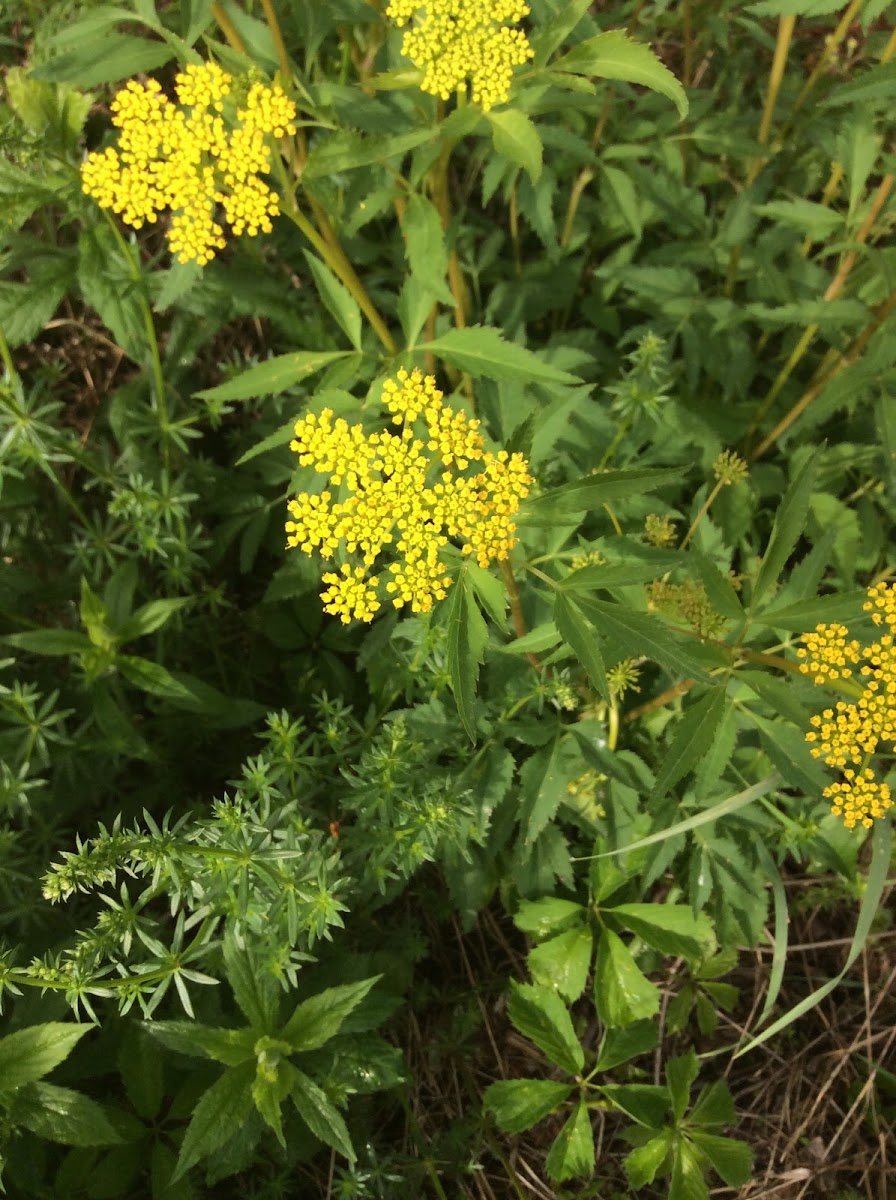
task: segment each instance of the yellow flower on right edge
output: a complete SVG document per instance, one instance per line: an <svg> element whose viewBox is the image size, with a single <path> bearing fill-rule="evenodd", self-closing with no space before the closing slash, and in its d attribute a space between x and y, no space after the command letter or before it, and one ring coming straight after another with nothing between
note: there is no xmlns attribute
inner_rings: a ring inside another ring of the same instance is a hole
<svg viewBox="0 0 896 1200"><path fill-rule="evenodd" d="M470 78L472 102L486 111L507 100L514 66L523 64L535 55L523 30L509 27L505 22L516 24L531 11L522 0L424 0L391 0L385 13L401 28L416 15L416 24L403 36L402 53L424 72L422 91L446 100Z"/></svg>
<svg viewBox="0 0 896 1200"><path fill-rule="evenodd" d="M802 635L804 646L797 651L801 672L812 677L817 685L851 677L856 667L865 681L861 696L853 703L840 702L810 719L814 728L805 735L813 756L841 772L842 779L826 788L823 794L832 801L832 813L842 817L848 829L860 825L868 828L893 805L889 786L877 777L869 762L884 744L896 745L896 585L879 584L869 588L863 610L870 613L874 624L886 630L879 639L863 646L840 624L818 625L814 632Z"/></svg>

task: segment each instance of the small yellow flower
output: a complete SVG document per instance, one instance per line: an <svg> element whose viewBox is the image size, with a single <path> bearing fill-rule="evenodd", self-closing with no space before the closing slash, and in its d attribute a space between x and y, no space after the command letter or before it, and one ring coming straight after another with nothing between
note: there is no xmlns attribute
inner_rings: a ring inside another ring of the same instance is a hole
<svg viewBox="0 0 896 1200"><path fill-rule="evenodd" d="M524 64L534 53L523 30L509 27L508 22L515 24L529 13L529 6L520 0L424 0L391 0L385 12L401 28L417 15L417 24L404 35L401 52L424 72L422 91L446 100L470 79L472 101L486 111L508 99L513 67Z"/></svg>
<svg viewBox="0 0 896 1200"><path fill-rule="evenodd" d="M351 425L328 409L298 419L291 447L303 467L310 467L326 478L326 489L317 495L303 492L288 504L287 544L310 555L317 552L327 559L340 551L361 557L366 569L387 555L385 591L396 609L407 605L415 613L429 612L435 601L443 599L451 582L440 554L451 538L460 540L462 553L474 556L482 568L507 557L516 542L514 517L532 482L523 455L486 452L478 421L446 406L433 377L402 369L383 387L383 402L401 432L382 431L365 434L361 425ZM331 586L325 594L326 609L348 622L353 616L369 621L381 605L374 592L379 577L364 581L365 569L343 565L341 576L323 576ZM427 439L414 436L417 421L426 425ZM464 474L474 463L482 467L476 475ZM357 587L364 600L355 604Z"/></svg>
<svg viewBox="0 0 896 1200"><path fill-rule="evenodd" d="M272 229L271 218L279 212L278 197L261 177L271 170L270 138L295 134L295 107L280 87L257 83L250 87L244 107L227 117L225 102L233 90L233 78L215 63L190 64L174 78L178 104L171 102L154 79L144 85L130 80L111 103L112 121L120 129L118 147L90 154L81 168L82 190L135 229L154 222L168 209L172 214L167 236L170 249L180 262L208 263L225 244L224 231L217 218L219 206L233 234L253 236Z"/></svg>
<svg viewBox="0 0 896 1200"><path fill-rule="evenodd" d="M868 762L884 745L896 746L896 585L879 584L869 588L864 610L871 613L872 620L889 631L878 639L864 646L849 637L849 630L841 624L818 625L814 631L802 636L803 646L797 652L800 672L812 677L817 685L851 678L854 668L861 664L859 672L864 681L862 693L855 702L840 701L811 718L812 728L805 734L812 755L842 773L843 779L825 788L824 795L832 800L832 812L842 817L848 829L860 824L867 828L893 805L888 785L876 777Z"/></svg>
<svg viewBox="0 0 896 1200"><path fill-rule="evenodd" d="M726 450L719 454L713 464L713 472L717 481L724 486L729 486L740 482L747 476L748 470L747 463L732 450Z"/></svg>

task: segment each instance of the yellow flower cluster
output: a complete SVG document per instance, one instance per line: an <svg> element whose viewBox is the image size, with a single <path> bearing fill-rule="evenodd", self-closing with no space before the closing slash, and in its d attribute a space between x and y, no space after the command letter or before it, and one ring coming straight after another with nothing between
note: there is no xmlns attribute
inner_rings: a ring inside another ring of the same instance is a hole
<svg viewBox="0 0 896 1200"><path fill-rule="evenodd" d="M535 55L523 30L509 27L505 22L517 23L529 13L528 5L520 0L424 0L391 0L385 12L400 28L425 6L425 13L403 37L402 53L424 72L422 90L446 100L470 78L472 101L486 111L507 100L514 66L521 65Z"/></svg>
<svg viewBox="0 0 896 1200"><path fill-rule="evenodd" d="M443 404L433 377L402 369L384 384L383 401L400 432L385 431L368 434L324 408L319 417L311 413L297 421L291 447L301 463L326 477L326 489L317 494L303 492L288 504L287 545L329 560L341 549L362 559L364 567L343 563L338 572L325 574L324 609L347 623L354 618L370 622L381 606L377 591L381 576L365 574L385 551L389 554L384 589L397 609L407 604L416 613L430 611L435 600L443 599L451 582L439 554L452 538L460 541L462 553L473 556L482 568L507 557L516 542L514 517L533 482L523 455L486 452L478 421ZM426 428L426 438L414 436L418 424ZM476 463L477 474L460 474Z"/></svg>
<svg viewBox="0 0 896 1200"><path fill-rule="evenodd" d="M223 228L215 218L219 204L234 235L272 231L271 218L279 212L278 197L261 178L271 167L269 139L295 134L296 108L280 87L255 82L248 90L243 107L226 106L233 87L232 77L211 61L201 65L189 65L174 79L178 103L171 102L154 79L144 85L133 80L118 92L111 105L113 123L121 130L117 147L90 154L81 167L82 191L136 229L155 221L166 208L173 212L167 236L170 248L180 261L207 264L225 244Z"/></svg>
<svg viewBox="0 0 896 1200"><path fill-rule="evenodd" d="M896 585L879 584L870 588L864 610L870 613L875 624L887 630L878 639L862 647L842 624L821 625L802 638L804 645L797 652L800 672L811 676L817 685L851 677L855 666L865 681L861 696L853 704L842 701L812 718L813 729L806 734L813 755L841 772L844 778L826 788L823 794L831 800L833 813L842 817L847 828L871 826L874 819L881 818L893 803L889 786L876 777L868 762L884 743L896 744Z"/></svg>

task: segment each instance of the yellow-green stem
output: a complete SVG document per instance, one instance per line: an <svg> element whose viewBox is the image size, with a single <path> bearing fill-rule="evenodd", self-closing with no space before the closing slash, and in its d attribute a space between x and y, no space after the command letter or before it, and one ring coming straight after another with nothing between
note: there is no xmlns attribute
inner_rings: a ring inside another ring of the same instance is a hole
<svg viewBox="0 0 896 1200"><path fill-rule="evenodd" d="M757 140L763 147L767 143L775 108L783 77L796 20L796 16L782 16L779 21L775 51L766 89L764 105ZM736 282L742 246L735 246L730 253L724 292L727 298L733 294ZM751 161L747 173L745 186L748 187L755 181L765 161L765 157L756 155Z"/></svg>
<svg viewBox="0 0 896 1200"><path fill-rule="evenodd" d="M512 623L517 638L522 638L528 633L528 629L523 611L519 588L509 560L503 560L500 564L501 573L510 606ZM539 658L533 652L526 655L531 665L540 673L543 669Z"/></svg>
<svg viewBox="0 0 896 1200"><path fill-rule="evenodd" d="M702 520L708 512L712 504L724 485L724 481L720 479L716 483L698 512L681 542L679 549L685 549Z"/></svg>
<svg viewBox="0 0 896 1200"><path fill-rule="evenodd" d="M17 378L17 373L14 364L9 346L3 331L2 325L0 325L0 358L9 377L11 382Z"/></svg>
<svg viewBox="0 0 896 1200"><path fill-rule="evenodd" d="M341 247L337 249L321 235L300 209L293 196L292 202L283 210L286 216L291 219L353 296L387 351L393 355L397 353L398 347L379 312L368 295Z"/></svg>
<svg viewBox="0 0 896 1200"><path fill-rule="evenodd" d="M288 84L292 74L291 66L279 22L271 0L261 0L261 4L268 27L271 33L278 59L279 69L283 77L284 84Z"/></svg>
<svg viewBox="0 0 896 1200"><path fill-rule="evenodd" d="M211 14L221 30L230 46L239 53L247 56L247 49L241 37L224 9L220 3L215 2L211 6Z"/></svg>

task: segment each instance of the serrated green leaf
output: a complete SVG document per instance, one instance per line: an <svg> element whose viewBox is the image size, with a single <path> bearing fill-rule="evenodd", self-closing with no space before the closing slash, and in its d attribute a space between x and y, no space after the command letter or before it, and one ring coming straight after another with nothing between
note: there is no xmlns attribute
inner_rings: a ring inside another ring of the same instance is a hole
<svg viewBox="0 0 896 1200"><path fill-rule="evenodd" d="M659 1129L663 1126L669 1107L669 1091L664 1087L642 1084L607 1084L600 1087L601 1093L617 1108L642 1126L653 1129Z"/></svg>
<svg viewBox="0 0 896 1200"><path fill-rule="evenodd" d="M148 1036L156 1039L169 1048L188 1055L209 1058L229 1066L236 1066L255 1057L254 1050L257 1033L250 1029L230 1029L208 1026L192 1021L154 1021L146 1023L145 1028Z"/></svg>
<svg viewBox="0 0 896 1200"><path fill-rule="evenodd" d="M305 1074L288 1063L288 1072L291 1084L289 1093L301 1118L316 1137L325 1144L334 1148L352 1163L357 1160L346 1125L341 1115L323 1091Z"/></svg>
<svg viewBox="0 0 896 1200"><path fill-rule="evenodd" d="M666 955L683 957L690 962L696 962L712 953L715 948L715 940L711 926L704 915L695 916L689 904L625 903L614 907L607 912L650 945Z"/></svg>
<svg viewBox="0 0 896 1200"><path fill-rule="evenodd" d="M654 1181L657 1172L667 1157L674 1135L672 1129L665 1129L625 1157L624 1165L631 1187L640 1188Z"/></svg>
<svg viewBox="0 0 896 1200"><path fill-rule="evenodd" d="M653 1020L642 1019L625 1026L617 1028L609 1028L605 1031L601 1044L596 1065L597 1071L608 1071L634 1058L651 1052L656 1046L658 1039L658 1028Z"/></svg>
<svg viewBox="0 0 896 1200"><path fill-rule="evenodd" d="M543 143L535 125L526 114L517 109L503 109L486 113L491 127L495 149L512 163L526 170L533 183L537 182L542 170Z"/></svg>
<svg viewBox="0 0 896 1200"><path fill-rule="evenodd" d="M519 516L520 524L537 517L541 508L552 515L585 513L599 510L606 502L645 494L674 481L680 481L685 472L682 468L649 469L644 468L602 472L564 485L523 502Z"/></svg>
<svg viewBox="0 0 896 1200"><path fill-rule="evenodd" d="M673 1167L668 1196L668 1200L709 1200L710 1192L704 1179L701 1164L692 1146L684 1140L679 1140L674 1147L673 1156Z"/></svg>
<svg viewBox="0 0 896 1200"><path fill-rule="evenodd" d="M16 1096L10 1115L14 1124L23 1126L41 1138L66 1145L87 1147L115 1145L123 1141L100 1104L76 1091L40 1081L27 1084Z"/></svg>
<svg viewBox="0 0 896 1200"><path fill-rule="evenodd" d="M526 383L565 384L577 384L581 382L576 376L545 363L541 357L523 346L505 341L501 330L477 325L448 331L443 336L418 346L419 350L427 350L476 378L485 378Z"/></svg>
<svg viewBox="0 0 896 1200"><path fill-rule="evenodd" d="M658 619L648 614L636 612L621 604L613 604L585 598L579 600L579 605L597 629L608 636L612 636L625 654L638 658L645 656L677 673L703 681L710 680L701 661L669 633Z"/></svg>
<svg viewBox="0 0 896 1200"><path fill-rule="evenodd" d="M598 693L608 704L611 700L604 663L596 631L588 622L581 610L562 590L555 593L553 616L555 625L563 638L570 647Z"/></svg>
<svg viewBox="0 0 896 1200"><path fill-rule="evenodd" d="M593 947L593 938L590 930L582 925L573 929L560 933L532 949L528 956L529 969L535 982L556 989L564 999L572 1003L581 996L585 988L590 967Z"/></svg>
<svg viewBox="0 0 896 1200"><path fill-rule="evenodd" d="M360 309L357 302L348 290L325 264L306 249L304 254L323 305L336 321L354 348L361 352L362 325Z"/></svg>
<svg viewBox="0 0 896 1200"><path fill-rule="evenodd" d="M851 621L861 619L863 615L863 603L868 599L865 591L856 590L827 596L812 598L782 607L766 609L751 618L758 623L795 632L809 632L819 623L843 623L848 625Z"/></svg>
<svg viewBox="0 0 896 1200"><path fill-rule="evenodd" d="M553 648L561 641L561 637L553 621L540 624L523 636L499 648L505 653L518 654L540 653Z"/></svg>
<svg viewBox="0 0 896 1200"><path fill-rule="evenodd" d="M86 89L131 78L139 74L153 72L174 57L174 51L164 42L149 40L107 28L104 32L82 37L76 48L61 53L31 70L36 79L52 82L70 82ZM133 14L127 14L126 19L133 20Z"/></svg>
<svg viewBox="0 0 896 1200"><path fill-rule="evenodd" d="M88 637L80 632L56 629L42 629L1 636L0 641L17 649L31 653L48 656L63 656L85 653L91 649L91 643Z"/></svg>
<svg viewBox="0 0 896 1200"><path fill-rule="evenodd" d="M878 63L845 82L839 83L824 97L819 101L820 106L830 108L848 105L864 106L870 102L881 101L891 105L896 94L896 62Z"/></svg>
<svg viewBox="0 0 896 1200"><path fill-rule="evenodd" d="M222 384L196 393L199 398L223 401L254 399L269 395L277 395L335 362L348 357L348 352L326 352L300 351L275 357L252 367Z"/></svg>
<svg viewBox="0 0 896 1200"><path fill-rule="evenodd" d="M544 24L540 24L530 36L530 42L535 52L533 63L534 67L539 68L543 67L552 53L560 47L590 8L592 0L571 0L563 9L551 16Z"/></svg>
<svg viewBox="0 0 896 1200"><path fill-rule="evenodd" d="M116 632L116 636L119 641L124 642L147 635L159 629L176 613L192 602L191 596L154 600L140 607Z"/></svg>
<svg viewBox="0 0 896 1200"><path fill-rule="evenodd" d="M484 1110L490 1112L501 1129L509 1133L520 1133L528 1129L561 1106L572 1090L572 1085L545 1080L516 1079L493 1083L486 1090L483 1097Z"/></svg>
<svg viewBox="0 0 896 1200"><path fill-rule="evenodd" d="M329 988L300 1003L278 1035L291 1044L295 1051L305 1051L318 1048L333 1038L338 1032L346 1018L361 1002L382 976L378 975L355 983Z"/></svg>
<svg viewBox="0 0 896 1200"><path fill-rule="evenodd" d="M661 798L701 760L711 747L728 702L725 687L714 687L693 706L688 708L676 723L672 742L660 768L651 795L652 801Z"/></svg>
<svg viewBox="0 0 896 1200"><path fill-rule="evenodd" d="M659 989L644 976L628 948L613 930L603 929L598 946L594 985L595 1006L601 1020L609 1027L625 1026L635 1021L651 1017L659 1010L660 996Z"/></svg>
<svg viewBox="0 0 896 1200"><path fill-rule="evenodd" d="M568 1010L555 991L539 985L520 984L512 980L508 1014L515 1028L539 1047L550 1060L572 1075L579 1074L584 1064L584 1052L574 1030Z"/></svg>
<svg viewBox="0 0 896 1200"><path fill-rule="evenodd" d="M560 1182L579 1177L590 1177L594 1168L595 1148L589 1110L585 1102L580 1101L556 1138L547 1155L545 1169L549 1178Z"/></svg>
<svg viewBox="0 0 896 1200"><path fill-rule="evenodd" d="M691 1088L697 1077L699 1070L699 1065L695 1051L691 1048L686 1054L670 1058L665 1065L665 1077L670 1096L673 1115L676 1122L681 1120L688 1106Z"/></svg>
<svg viewBox="0 0 896 1200"><path fill-rule="evenodd" d="M778 579L798 540L802 536L818 469L822 449L818 447L807 460L786 491L777 512L768 545L762 558L761 568L753 586L751 601L751 612L755 611L762 597Z"/></svg>
<svg viewBox="0 0 896 1200"><path fill-rule="evenodd" d="M472 585L469 581L467 564L462 564L452 588L448 618L447 663L450 684L461 721L472 742L476 740L475 699L480 666L483 661L488 640L488 629L474 598Z"/></svg>
<svg viewBox="0 0 896 1200"><path fill-rule="evenodd" d="M229 1068L206 1090L197 1103L182 1142L174 1178L180 1179L189 1168L208 1156L235 1136L253 1109L252 1087L256 1072L255 1061Z"/></svg>
<svg viewBox="0 0 896 1200"><path fill-rule="evenodd" d="M522 900L513 920L516 926L536 941L540 941L585 920L587 910L580 904L558 897L545 897L535 900Z"/></svg>
<svg viewBox="0 0 896 1200"><path fill-rule="evenodd" d="M21 1029L0 1039L0 1090L10 1091L40 1079L65 1060L80 1040L92 1029L93 1025L59 1022L51 1022Z"/></svg>
<svg viewBox="0 0 896 1200"><path fill-rule="evenodd" d="M260 969L248 945L242 948L231 935L224 940L224 960L227 979L233 991L235 1000L252 1027L266 1033L273 1033L279 1002L279 986L270 973Z"/></svg>
<svg viewBox="0 0 896 1200"><path fill-rule="evenodd" d="M406 254L411 273L418 279L430 297L448 306L454 306L454 298L446 282L448 255L440 217L433 203L416 192L408 197L402 225Z"/></svg>
<svg viewBox="0 0 896 1200"><path fill-rule="evenodd" d="M749 1145L735 1139L707 1133L702 1130L691 1130L689 1135L694 1144L707 1158L716 1172L729 1187L739 1188L748 1182L752 1173L753 1155Z"/></svg>
<svg viewBox="0 0 896 1200"><path fill-rule="evenodd" d="M684 89L677 79L646 45L633 41L621 30L611 30L585 40L552 64L551 70L586 76L618 80L645 86L664 95L673 101L682 120L687 116L689 104Z"/></svg>
<svg viewBox="0 0 896 1200"><path fill-rule="evenodd" d="M367 136L350 131L340 131L318 142L308 156L302 174L305 181L325 177L377 163L384 163L389 159L401 156L434 138L438 134L435 129L418 128L401 134L381 136Z"/></svg>

